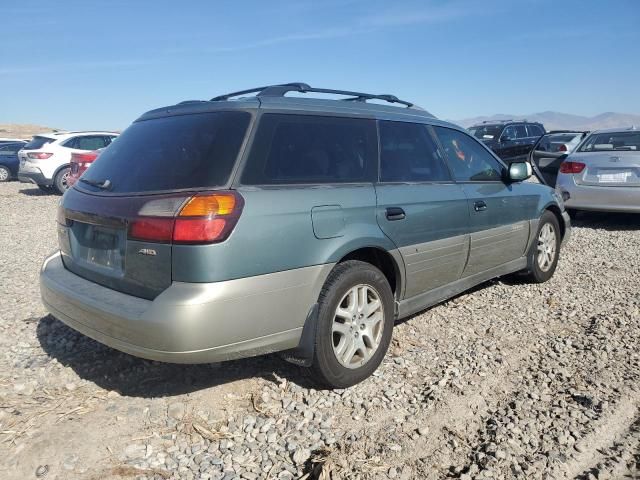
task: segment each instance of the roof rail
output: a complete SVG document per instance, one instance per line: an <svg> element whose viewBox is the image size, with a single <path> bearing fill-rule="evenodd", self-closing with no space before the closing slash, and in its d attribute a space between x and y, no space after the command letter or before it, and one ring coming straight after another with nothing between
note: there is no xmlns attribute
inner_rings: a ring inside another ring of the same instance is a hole
<svg viewBox="0 0 640 480"><path fill-rule="evenodd" d="M407 108L414 107L414 103L398 99L396 96L388 94L373 94L343 90L328 89L322 88L314 88L304 83L287 83L289 84L274 85L254 88L217 96L211 99L211 101L220 101L227 100L231 98L252 93L256 93L258 97L281 97L290 92L307 93L322 93L349 96L343 101L355 101L364 102L375 99L385 101L389 103L397 103L405 105Z"/></svg>

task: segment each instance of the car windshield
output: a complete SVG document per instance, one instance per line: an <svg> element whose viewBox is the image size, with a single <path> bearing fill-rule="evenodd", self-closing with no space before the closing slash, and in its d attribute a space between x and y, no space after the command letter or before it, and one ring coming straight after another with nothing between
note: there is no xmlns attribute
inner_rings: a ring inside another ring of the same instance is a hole
<svg viewBox="0 0 640 480"><path fill-rule="evenodd" d="M640 151L640 132L634 131L627 131L625 132L595 133L589 136L580 148L580 152L615 151Z"/></svg>
<svg viewBox="0 0 640 480"><path fill-rule="evenodd" d="M468 129L472 135L479 139L493 139L497 137L500 133L502 129L502 125L482 125L478 126L473 126Z"/></svg>
<svg viewBox="0 0 640 480"><path fill-rule="evenodd" d="M250 121L250 113L238 111L226 111L165 117L135 122L101 153L84 176L82 188L95 189L92 183L102 185L107 179L112 193L127 193L161 191L182 189L220 187L228 181Z"/></svg>
<svg viewBox="0 0 640 480"><path fill-rule="evenodd" d="M539 151L552 152L571 152L577 147L582 137L583 133L557 133L555 134L547 134L542 137L536 146L535 149Z"/></svg>
<svg viewBox="0 0 640 480"><path fill-rule="evenodd" d="M31 141L28 142L23 148L26 150L33 150L42 148L46 144L54 142L56 139L42 136L34 136Z"/></svg>

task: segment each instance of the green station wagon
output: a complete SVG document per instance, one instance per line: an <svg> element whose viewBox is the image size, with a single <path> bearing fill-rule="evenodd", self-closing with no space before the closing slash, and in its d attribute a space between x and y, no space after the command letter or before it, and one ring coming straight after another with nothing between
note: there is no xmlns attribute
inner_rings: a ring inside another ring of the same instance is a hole
<svg viewBox="0 0 640 480"><path fill-rule="evenodd" d="M167 362L188 363L215 362L276 352L311 370L318 384L342 389L365 379L379 366L387 350L395 322L493 278L517 272L532 282L544 282L554 274L562 242L569 237L570 223L561 199L548 186L524 181L532 174L528 163L515 163L507 167L485 146L462 129L394 96L315 88L297 83L241 91L204 101L189 101L147 112L126 129L62 198L57 220L59 251L45 259L40 276L42 300L52 315L83 334L131 355Z"/></svg>

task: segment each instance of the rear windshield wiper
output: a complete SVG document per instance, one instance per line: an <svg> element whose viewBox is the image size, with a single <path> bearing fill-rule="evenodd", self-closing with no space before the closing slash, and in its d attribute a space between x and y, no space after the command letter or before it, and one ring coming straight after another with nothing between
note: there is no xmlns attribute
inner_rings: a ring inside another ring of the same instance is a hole
<svg viewBox="0 0 640 480"><path fill-rule="evenodd" d="M94 186L101 189L106 190L110 189L112 185L111 181L109 179L101 180L93 180L82 178L78 179L84 183Z"/></svg>

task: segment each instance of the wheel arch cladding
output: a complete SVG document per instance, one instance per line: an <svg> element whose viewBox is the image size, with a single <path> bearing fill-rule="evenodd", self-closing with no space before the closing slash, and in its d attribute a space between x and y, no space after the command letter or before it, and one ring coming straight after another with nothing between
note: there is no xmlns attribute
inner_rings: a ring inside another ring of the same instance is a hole
<svg viewBox="0 0 640 480"><path fill-rule="evenodd" d="M370 264L378 268L384 275L387 279L394 295L397 299L401 291L402 283L402 276L400 266L394 257L388 251L378 247L371 246L359 248L348 253L339 260L337 264L350 260L359 260Z"/></svg>
<svg viewBox="0 0 640 480"><path fill-rule="evenodd" d="M560 228L562 238L564 238L566 230L566 226L560 209L557 205L553 204L548 204L543 211L543 213L546 211L553 213L557 220Z"/></svg>

